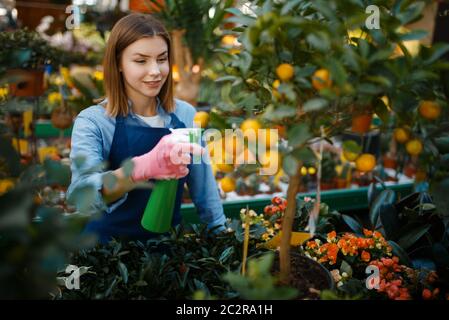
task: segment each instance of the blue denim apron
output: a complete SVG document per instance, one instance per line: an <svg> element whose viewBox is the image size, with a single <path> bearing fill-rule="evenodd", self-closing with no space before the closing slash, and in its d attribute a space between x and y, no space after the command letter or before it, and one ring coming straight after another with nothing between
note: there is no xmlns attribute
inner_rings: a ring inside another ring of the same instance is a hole
<svg viewBox="0 0 449 320"><path fill-rule="evenodd" d="M141 225L141 219L145 208L151 194L151 189L134 189L128 193L127 200L110 213L103 212L100 218L89 222L85 230L86 233L93 233L97 234L100 243L105 244L109 242L112 238L126 240L136 240L145 241L158 235L145 230ZM139 156L152 150L164 135L170 134L170 130L166 128L155 128L143 126L125 125L125 119L121 116L117 116L114 135L109 157L109 170L114 170L119 168L124 160L132 157ZM179 179L175 205L173 214L172 225L175 226L181 222L180 209L185 182L187 177ZM173 128L186 128L185 124L182 122L172 113L170 115Z"/></svg>

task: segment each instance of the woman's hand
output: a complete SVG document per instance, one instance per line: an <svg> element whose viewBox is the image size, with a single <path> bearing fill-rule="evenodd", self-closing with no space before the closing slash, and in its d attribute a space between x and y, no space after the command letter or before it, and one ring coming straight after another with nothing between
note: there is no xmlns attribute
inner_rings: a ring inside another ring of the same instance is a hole
<svg viewBox="0 0 449 320"><path fill-rule="evenodd" d="M163 137L153 149L147 153L133 158L134 168L131 177L134 182L145 181L149 179L178 179L186 176L189 172L187 166L191 161L191 153L195 155L202 155L205 149L197 144L189 143L188 136L184 134L170 134Z"/></svg>

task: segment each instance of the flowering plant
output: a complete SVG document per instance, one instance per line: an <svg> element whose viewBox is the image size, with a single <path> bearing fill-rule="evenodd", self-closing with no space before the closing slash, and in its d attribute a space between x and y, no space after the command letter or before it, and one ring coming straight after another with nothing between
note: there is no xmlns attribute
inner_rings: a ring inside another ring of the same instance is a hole
<svg viewBox="0 0 449 320"><path fill-rule="evenodd" d="M386 298L394 300L410 300L416 298L435 299L449 296L441 293L438 287L438 274L434 271L414 269L400 263L399 258L393 255L392 248L379 232L363 229L363 236L357 236L351 233L346 233L339 235L334 231L327 234L326 242L316 239L307 242L302 248L306 255L319 262L329 269L337 285L338 291L360 295L373 298ZM371 269L378 270L378 277L368 277L366 272Z"/></svg>

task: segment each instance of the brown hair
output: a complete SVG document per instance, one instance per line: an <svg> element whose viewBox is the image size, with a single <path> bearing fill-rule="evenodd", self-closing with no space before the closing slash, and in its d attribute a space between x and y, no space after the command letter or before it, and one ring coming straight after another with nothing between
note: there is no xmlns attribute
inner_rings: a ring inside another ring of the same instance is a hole
<svg viewBox="0 0 449 320"><path fill-rule="evenodd" d="M169 66L172 66L173 56L171 48L171 42L169 34L162 23L150 15L138 13L133 13L122 18L115 24L112 30L107 44L103 63L104 75L104 83L107 102L106 110L112 116L122 115L125 116L128 114L128 98L126 95L123 76L119 70L120 60L123 52L128 46L144 37L160 36L166 41L168 49ZM174 105L172 72L171 67L168 76L158 95L164 108L168 112L173 112L175 107Z"/></svg>

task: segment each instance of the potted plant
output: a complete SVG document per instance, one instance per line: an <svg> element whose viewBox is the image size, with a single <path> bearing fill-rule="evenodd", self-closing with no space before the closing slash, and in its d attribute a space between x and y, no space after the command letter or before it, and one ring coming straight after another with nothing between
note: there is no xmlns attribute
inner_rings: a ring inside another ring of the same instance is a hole
<svg viewBox="0 0 449 320"><path fill-rule="evenodd" d="M233 70L219 80L226 82L222 89L221 109L233 115L227 124L238 123L235 118L252 118L267 126L283 125L287 128L288 143L285 149L280 148L283 169L290 177L287 195L288 206L284 217L280 256L281 279L288 284L291 275L290 248L291 227L296 210L296 198L300 181L299 169L304 162L311 161L320 162L310 148L311 143L321 139L329 139L350 127L355 101L362 110L368 105L376 112L384 123L388 123L389 110L381 98L387 94L395 99L392 103L403 107L407 106L407 95L414 81L427 83L432 77L424 73L418 74L421 79L409 78L414 70L401 69L401 65L414 61L416 67L427 68L446 51L428 51L426 63L419 59L413 60L402 43L418 34L398 32L398 26L410 23L420 18L419 7L411 11L410 4L395 8L388 14L382 14L382 31L369 29L364 25L367 18L364 5L348 1L328 1L316 5L311 1L280 3L276 1L265 0L252 7L254 15L246 15L233 8L233 22L237 22L240 31L239 42L243 44L242 51L233 55L228 66ZM372 155L361 154L359 163L368 163L370 171L376 166ZM368 37L353 37L349 31L362 29ZM311 221L316 220L320 201L318 197L316 207L311 214ZM398 45L405 54L395 58L392 53ZM404 87L398 84L405 79L411 79ZM382 5L389 8L390 4L383 0ZM318 170L318 179L322 173Z"/></svg>
<svg viewBox="0 0 449 320"><path fill-rule="evenodd" d="M0 40L2 43L2 49L0 49L0 64L2 71L7 71L8 76L16 78L14 82L10 83L10 91L12 96L27 97L32 97L41 96L44 92L44 66L48 63L55 63L57 59L57 49L51 47L47 43L37 32L22 29L17 31L5 32L0 33Z"/></svg>

